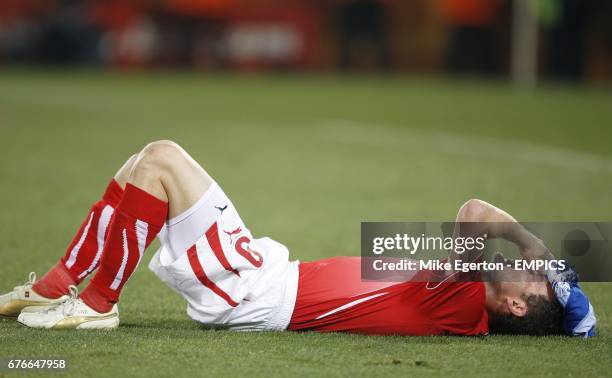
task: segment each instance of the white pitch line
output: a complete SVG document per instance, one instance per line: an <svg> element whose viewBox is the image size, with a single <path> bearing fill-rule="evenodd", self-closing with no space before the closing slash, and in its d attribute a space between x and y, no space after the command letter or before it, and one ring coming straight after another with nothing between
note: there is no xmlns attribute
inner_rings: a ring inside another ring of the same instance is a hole
<svg viewBox="0 0 612 378"><path fill-rule="evenodd" d="M412 150L436 151L447 154L471 157L484 157L510 161L520 161L540 164L595 173L612 173L612 159L593 154L546 145L529 142L471 135L460 134L442 131L431 131L394 126L362 123L345 120L330 120L319 123L321 137L332 140L336 142L385 147L408 147Z"/></svg>

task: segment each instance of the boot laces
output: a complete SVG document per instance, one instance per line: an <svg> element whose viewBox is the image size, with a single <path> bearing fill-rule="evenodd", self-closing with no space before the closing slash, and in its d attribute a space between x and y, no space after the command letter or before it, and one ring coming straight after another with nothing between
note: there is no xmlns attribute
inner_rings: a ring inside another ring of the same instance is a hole
<svg viewBox="0 0 612 378"><path fill-rule="evenodd" d="M30 272L28 277L28 281L22 285L21 285L14 287L14 290L28 290L32 288L32 286L36 281L36 279L37 277L35 272Z"/></svg>
<svg viewBox="0 0 612 378"><path fill-rule="evenodd" d="M63 316L72 316L74 313L80 301L77 287L73 285L69 285L69 298L57 306L49 309L45 312L52 313L50 312L62 311Z"/></svg>

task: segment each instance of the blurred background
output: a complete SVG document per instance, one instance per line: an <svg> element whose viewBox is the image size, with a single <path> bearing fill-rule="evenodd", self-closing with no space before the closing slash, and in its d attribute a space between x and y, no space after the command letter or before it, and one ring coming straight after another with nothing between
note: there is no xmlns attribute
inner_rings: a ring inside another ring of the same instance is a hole
<svg viewBox="0 0 612 378"><path fill-rule="evenodd" d="M123 70L166 67L188 68L204 72L223 71L351 71L397 72L508 77L521 84L533 85L537 77L579 82L610 82L612 78L612 2L603 0L215 0L1 0L0 5L0 64L84 65Z"/></svg>

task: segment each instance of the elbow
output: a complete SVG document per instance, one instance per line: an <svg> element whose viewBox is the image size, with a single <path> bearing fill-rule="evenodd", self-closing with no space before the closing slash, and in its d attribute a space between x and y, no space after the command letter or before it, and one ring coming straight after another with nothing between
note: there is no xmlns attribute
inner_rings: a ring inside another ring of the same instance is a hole
<svg viewBox="0 0 612 378"><path fill-rule="evenodd" d="M479 199L469 199L460 208L457 221L462 222L481 222L485 221L486 217L487 210L489 206L486 202Z"/></svg>

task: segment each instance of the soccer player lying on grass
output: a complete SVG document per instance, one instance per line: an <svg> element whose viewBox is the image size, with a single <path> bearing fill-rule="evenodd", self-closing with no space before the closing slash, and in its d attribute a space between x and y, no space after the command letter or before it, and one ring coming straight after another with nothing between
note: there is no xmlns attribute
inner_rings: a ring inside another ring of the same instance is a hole
<svg viewBox="0 0 612 378"><path fill-rule="evenodd" d="M575 322L567 326L562 322L564 298L559 304L544 273L513 270L495 273L484 282L464 282L452 278L432 285L415 278L401 283L365 282L360 279L360 257L339 257L310 262L289 261L287 248L268 238L254 239L231 202L215 181L176 143L160 140L150 144L123 165L108 186L101 200L94 204L63 257L38 282L32 272L29 282L0 297L0 316L15 318L28 327L60 329L93 329L116 328L119 324L118 303L122 289L137 267L151 241L159 235L161 245L148 266L163 281L187 300L187 315L209 327L237 330L285 330L336 331L369 334L434 335L441 334L482 335L494 332L538 334L560 334L562 324L570 334L592 334L595 319L590 305L577 316L586 319L579 328ZM475 222L469 233L504 238L517 244L525 259L550 258L550 253L542 243L505 212L479 200L470 200L459 209L457 222ZM79 297L76 286L95 271L97 271ZM456 272L449 272L449 278L457 277ZM575 283L571 290L580 290Z"/></svg>

